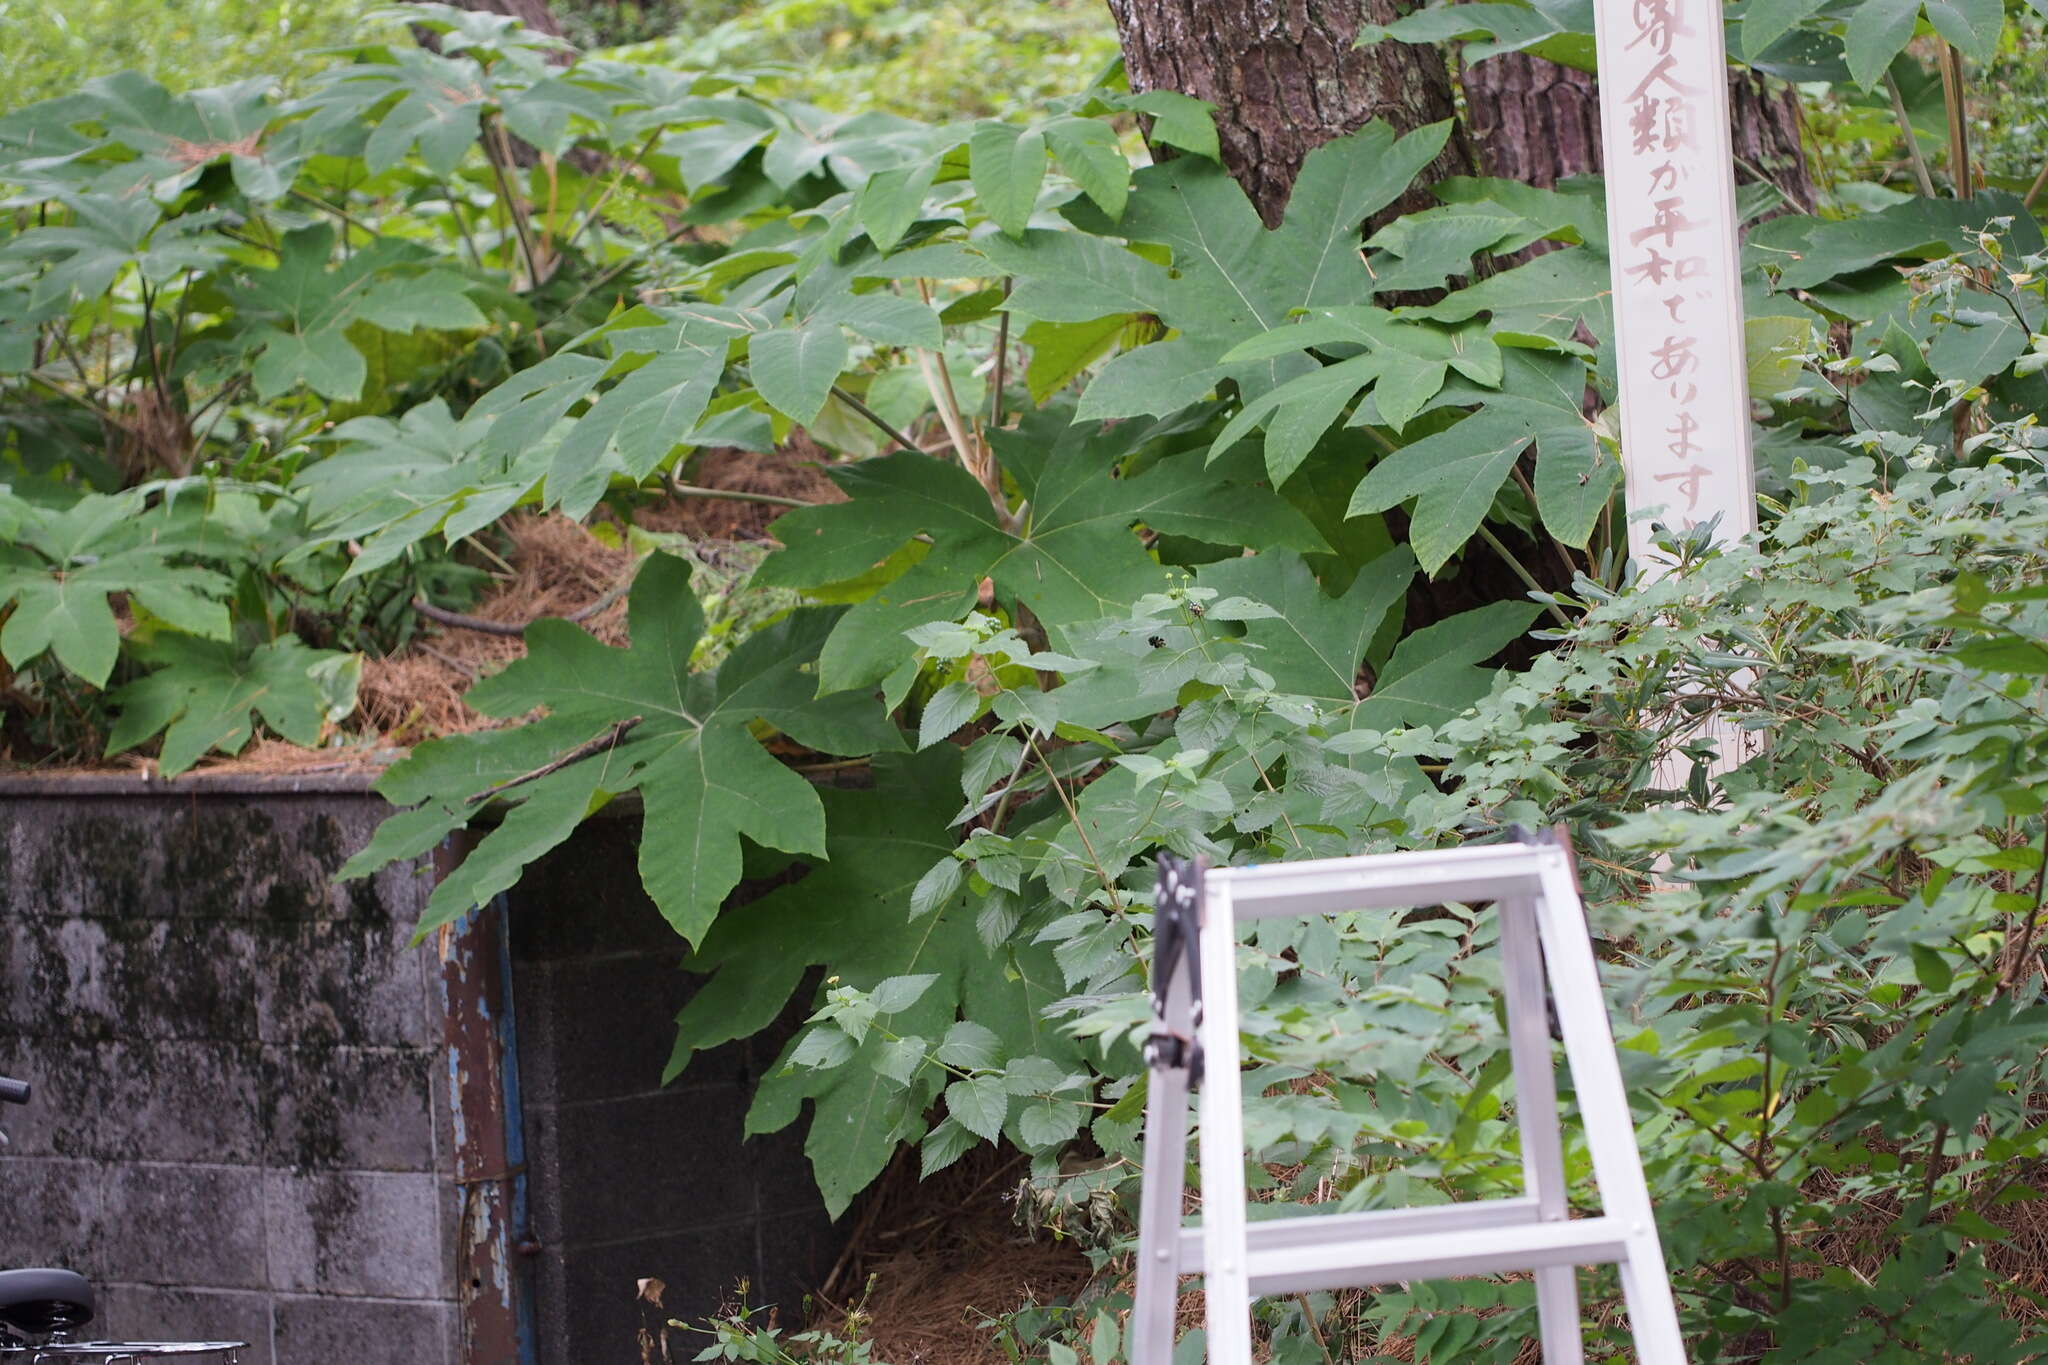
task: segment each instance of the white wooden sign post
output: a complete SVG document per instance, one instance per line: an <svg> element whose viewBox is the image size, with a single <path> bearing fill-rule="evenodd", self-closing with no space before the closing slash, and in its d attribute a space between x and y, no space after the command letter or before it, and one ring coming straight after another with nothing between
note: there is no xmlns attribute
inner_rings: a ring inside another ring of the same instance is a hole
<svg viewBox="0 0 2048 1365"><path fill-rule="evenodd" d="M1629 510L1662 506L1664 524L1686 530L1719 515L1717 539L1735 539L1756 528L1724 38L1720 0L1596 0L1598 65L1623 461ZM1670 560L1653 548L1648 521L1631 521L1630 547L1639 567L1653 570Z"/></svg>

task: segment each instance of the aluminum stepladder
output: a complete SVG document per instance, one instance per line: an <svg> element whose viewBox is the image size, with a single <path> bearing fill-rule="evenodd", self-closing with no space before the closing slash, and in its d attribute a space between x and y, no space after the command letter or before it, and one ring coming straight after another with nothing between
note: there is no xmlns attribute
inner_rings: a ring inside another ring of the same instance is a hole
<svg viewBox="0 0 2048 1365"><path fill-rule="evenodd" d="M1612 1263L1618 1266L1637 1358L1644 1365L1684 1365L1685 1355L1569 850L1561 839L1548 834L1504 844L1223 869L1163 856L1155 924L1154 1035L1146 1050L1149 1069L1137 1293L1132 1319L1132 1365L1169 1365L1180 1275L1204 1275L1210 1365L1250 1365L1250 1300L1258 1296L1471 1274L1534 1272L1544 1365L1583 1365L1576 1267ZM1523 1195L1425 1208L1247 1221L1236 973L1237 924L1245 920L1486 901L1498 907L1508 1036L1523 1160ZM1569 1061L1603 1206L1599 1217L1569 1217L1546 989ZM1188 1092L1207 1076L1200 1089L1202 1223L1182 1227Z"/></svg>

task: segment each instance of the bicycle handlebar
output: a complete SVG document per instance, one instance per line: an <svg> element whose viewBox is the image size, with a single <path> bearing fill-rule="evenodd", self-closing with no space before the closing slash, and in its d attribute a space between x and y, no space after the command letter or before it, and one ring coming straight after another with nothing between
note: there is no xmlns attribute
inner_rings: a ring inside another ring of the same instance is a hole
<svg viewBox="0 0 2048 1365"><path fill-rule="evenodd" d="M0 1102L19 1104L27 1104L30 1098L31 1086L28 1082L0 1076Z"/></svg>

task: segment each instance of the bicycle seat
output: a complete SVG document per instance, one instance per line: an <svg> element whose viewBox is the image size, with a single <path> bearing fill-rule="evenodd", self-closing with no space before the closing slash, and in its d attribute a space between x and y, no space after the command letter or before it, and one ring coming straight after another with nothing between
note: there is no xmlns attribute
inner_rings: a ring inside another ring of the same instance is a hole
<svg viewBox="0 0 2048 1365"><path fill-rule="evenodd" d="M38 1335L70 1330L90 1322L94 1315L94 1295L88 1280L73 1271L53 1268L0 1269L0 1321L19 1330Z"/></svg>

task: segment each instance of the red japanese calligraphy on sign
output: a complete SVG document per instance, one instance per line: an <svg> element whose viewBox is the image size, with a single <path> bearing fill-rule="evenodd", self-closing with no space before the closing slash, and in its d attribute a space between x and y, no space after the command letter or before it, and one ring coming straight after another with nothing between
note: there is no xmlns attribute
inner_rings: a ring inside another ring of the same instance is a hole
<svg viewBox="0 0 2048 1365"><path fill-rule="evenodd" d="M1718 0L1595 0L1623 463L1630 511L1662 507L1659 522L1686 529L1719 517L1718 534L1731 539L1755 528L1755 497L1751 459L1721 7ZM1653 568L1663 560L1650 543L1650 522L1631 522L1631 548L1640 566Z"/></svg>

